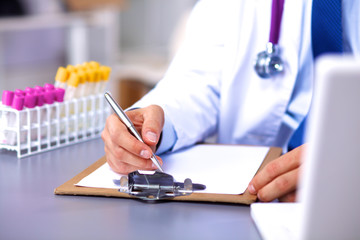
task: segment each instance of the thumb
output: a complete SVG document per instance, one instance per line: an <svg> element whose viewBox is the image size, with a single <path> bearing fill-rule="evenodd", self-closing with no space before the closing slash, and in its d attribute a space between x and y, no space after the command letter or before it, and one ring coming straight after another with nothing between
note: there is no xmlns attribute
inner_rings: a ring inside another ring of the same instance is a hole
<svg viewBox="0 0 360 240"><path fill-rule="evenodd" d="M142 134L144 142L150 146L156 146L159 140L160 136L164 123L164 114L163 110L160 106L154 105L152 105L148 107L147 106L144 112L144 120L142 130Z"/></svg>

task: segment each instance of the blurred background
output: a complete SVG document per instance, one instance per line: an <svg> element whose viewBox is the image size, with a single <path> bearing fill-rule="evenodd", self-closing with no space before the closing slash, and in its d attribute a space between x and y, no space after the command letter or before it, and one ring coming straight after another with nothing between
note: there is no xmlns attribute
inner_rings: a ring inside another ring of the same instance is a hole
<svg viewBox="0 0 360 240"><path fill-rule="evenodd" d="M56 72L59 66L63 66L80 64L86 61L96 61L112 67L111 79L107 87L124 108L128 107L154 86L161 79L177 49L182 41L187 18L197 0L0 0L0 91L6 90L25 89L25 87L53 83Z"/></svg>

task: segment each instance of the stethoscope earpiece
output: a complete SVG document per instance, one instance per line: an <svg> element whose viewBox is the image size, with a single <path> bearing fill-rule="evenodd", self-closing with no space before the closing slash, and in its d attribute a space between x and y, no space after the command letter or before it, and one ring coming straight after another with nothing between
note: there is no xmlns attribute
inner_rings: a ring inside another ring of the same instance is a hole
<svg viewBox="0 0 360 240"><path fill-rule="evenodd" d="M254 67L257 74L262 78L269 78L279 73L283 72L284 68L282 59L280 58L279 51L278 47L270 42L266 44L266 50L262 52L260 52L257 56Z"/></svg>

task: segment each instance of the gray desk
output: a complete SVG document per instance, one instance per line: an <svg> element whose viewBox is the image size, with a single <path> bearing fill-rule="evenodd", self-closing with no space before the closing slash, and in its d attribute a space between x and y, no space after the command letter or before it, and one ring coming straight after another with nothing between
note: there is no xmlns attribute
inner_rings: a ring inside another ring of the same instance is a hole
<svg viewBox="0 0 360 240"><path fill-rule="evenodd" d="M99 197L71 196L57 196L53 194L53 190L80 172L104 154L102 140L98 139L83 143L22 159L17 159L14 152L0 152L0 239L133 239L260 239L260 236L250 216L250 210L249 206L182 202L165 202L153 204L145 203L137 200Z"/></svg>

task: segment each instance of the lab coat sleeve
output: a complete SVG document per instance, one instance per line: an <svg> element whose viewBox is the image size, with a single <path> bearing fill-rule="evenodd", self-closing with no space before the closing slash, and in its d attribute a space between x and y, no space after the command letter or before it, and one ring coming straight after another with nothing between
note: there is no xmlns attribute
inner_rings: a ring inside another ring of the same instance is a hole
<svg viewBox="0 0 360 240"><path fill-rule="evenodd" d="M189 18L185 40L182 46L176 55L163 79L157 84L155 88L134 105L134 107L144 107L155 103L164 109L168 123L173 126L175 133L175 142L171 146L174 151L183 147L191 145L197 142L202 141L216 132L219 114L220 82L223 59L224 38L224 15L222 10L220 1L202 1L198 2ZM163 141L167 139L165 135ZM168 134L163 132L164 135Z"/></svg>

